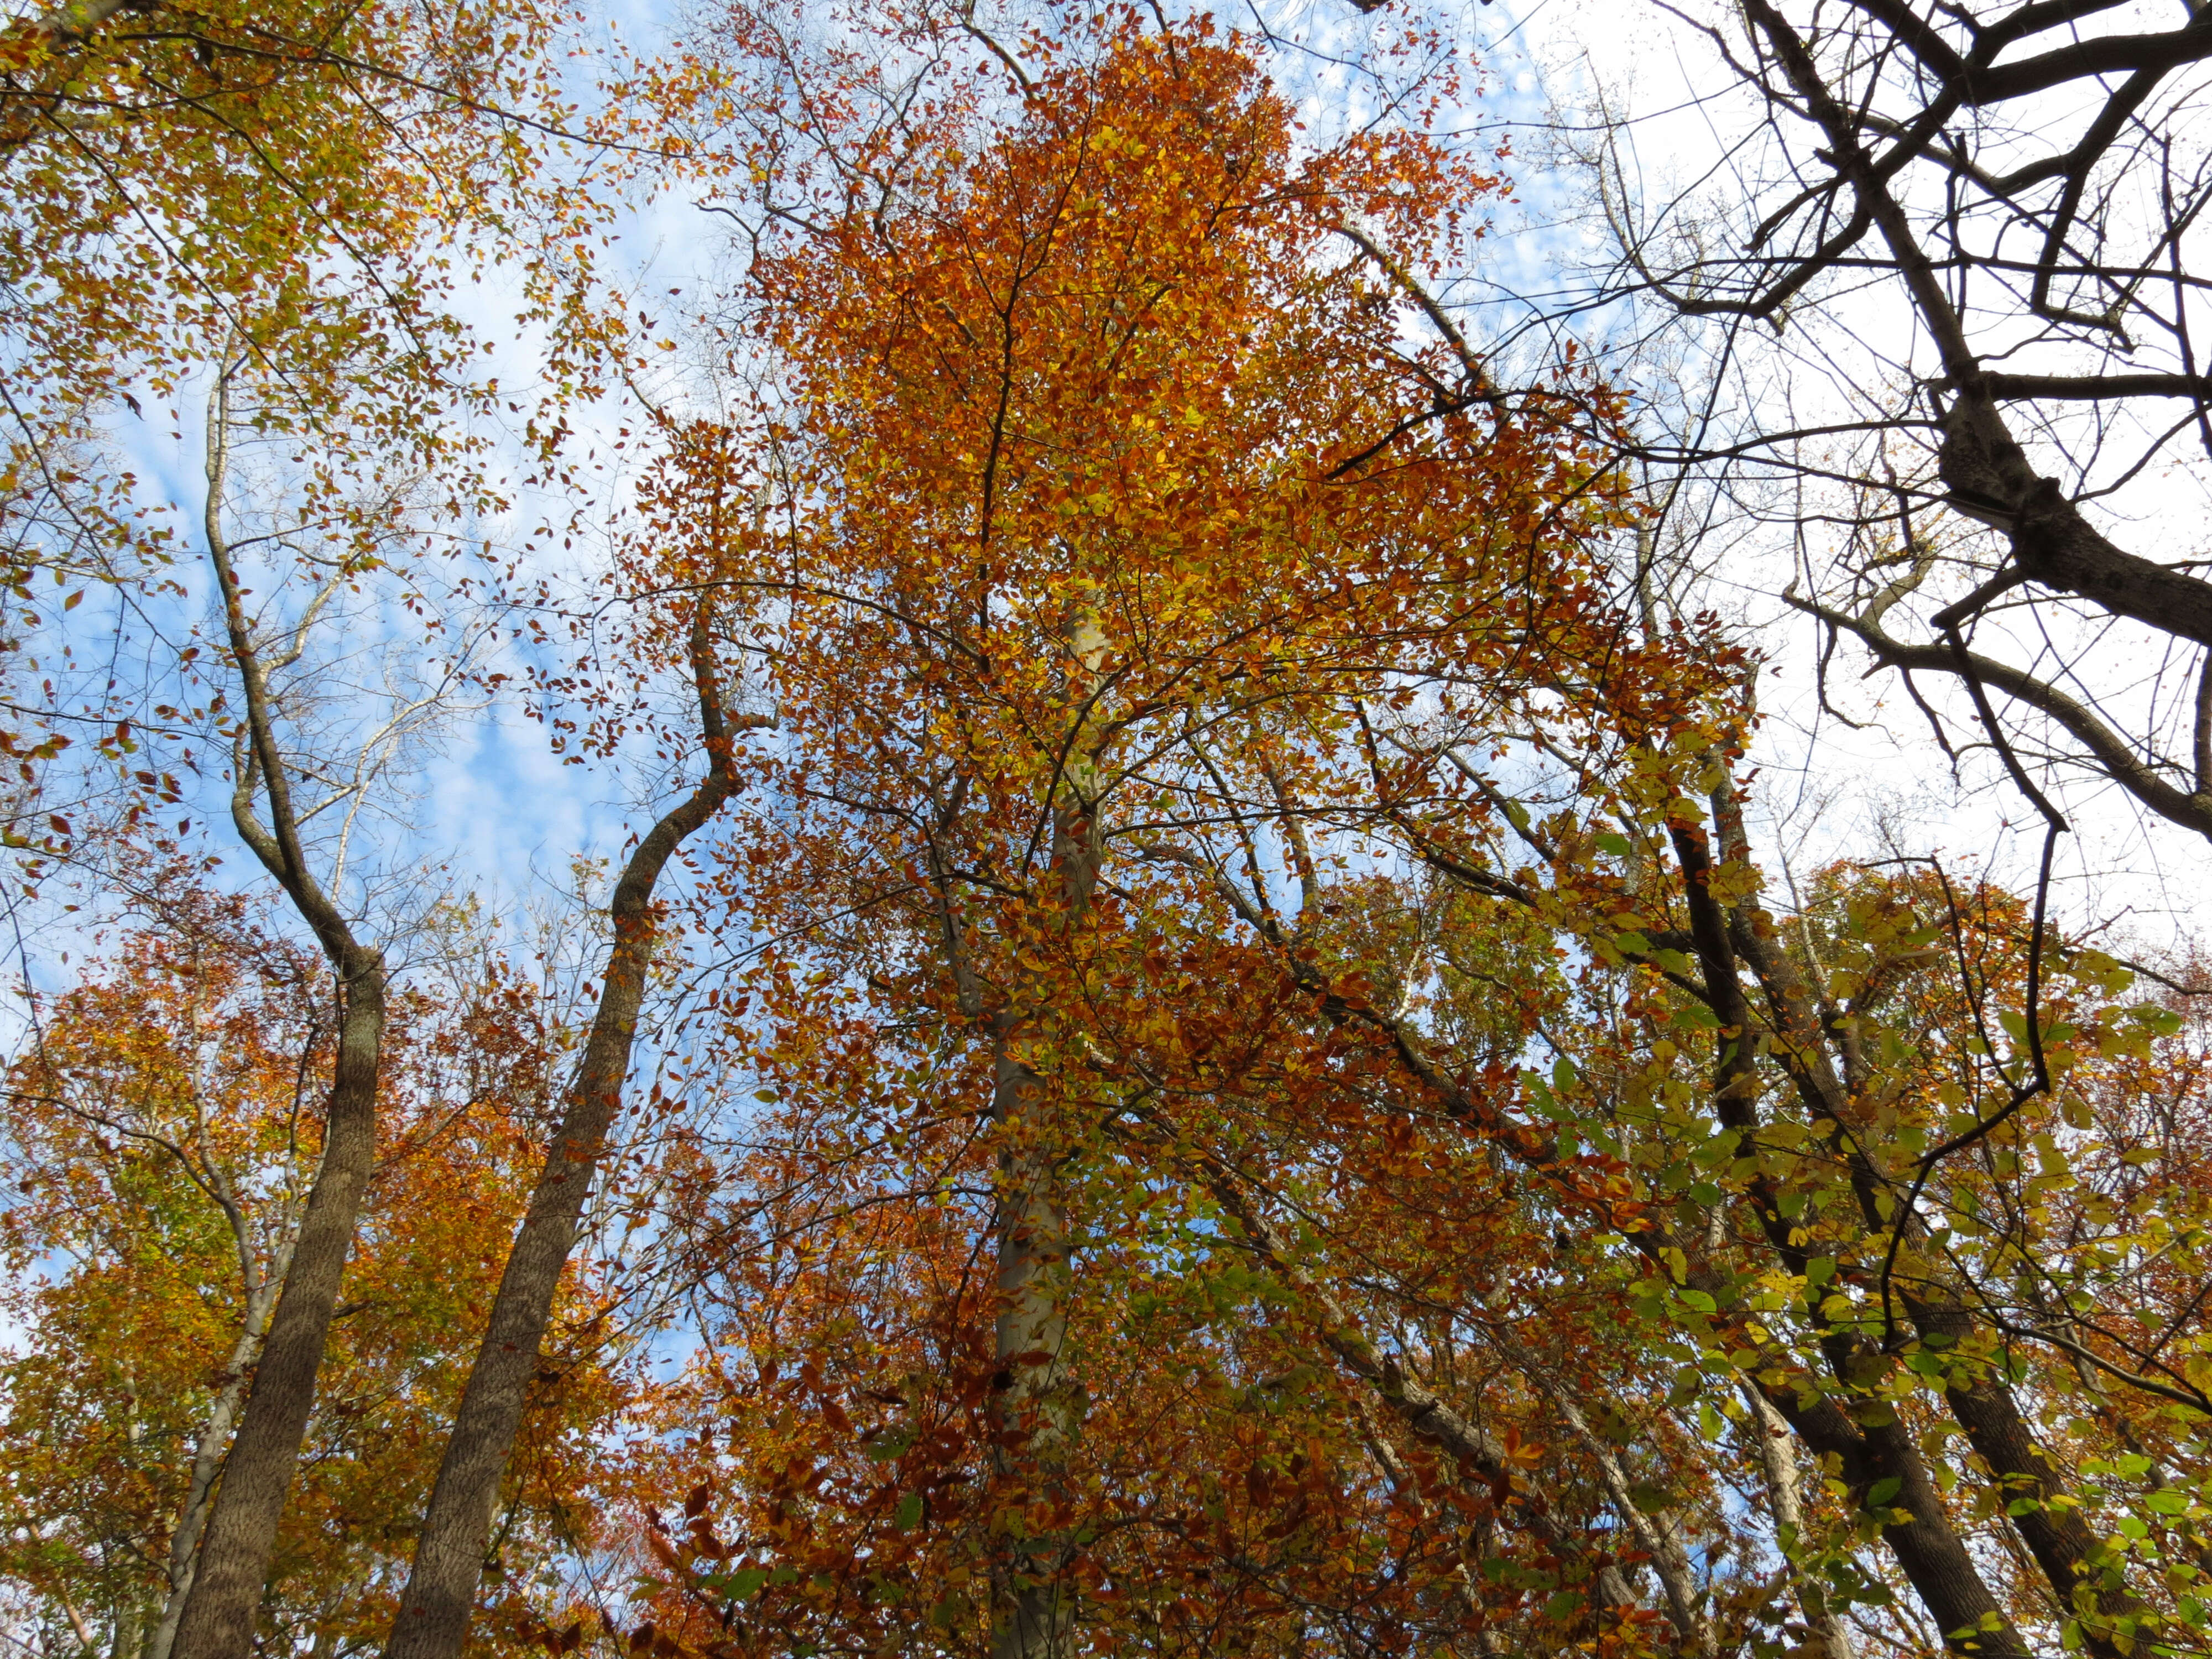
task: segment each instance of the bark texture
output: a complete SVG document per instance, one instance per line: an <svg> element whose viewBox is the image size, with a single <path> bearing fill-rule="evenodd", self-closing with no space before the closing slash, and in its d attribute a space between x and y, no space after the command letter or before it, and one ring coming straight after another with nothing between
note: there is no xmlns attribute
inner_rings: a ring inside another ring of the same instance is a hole
<svg viewBox="0 0 2212 1659"><path fill-rule="evenodd" d="M993 1110L994 1123L1008 1144L1000 1158L1000 1206L997 1228L997 1281L1001 1308L995 1326L993 1417L1001 1441L994 1451L995 1474L1019 1496L1051 1504L1080 1409L1079 1397L1060 1368L1067 1322L1062 1304L1069 1233L1048 1150L1038 1144L1036 1114L1041 1080L1018 1053L1018 1037L1001 1018ZM999 1607L992 1638L992 1659L1057 1659L1069 1650L1074 1611L1057 1577L1066 1549L1054 1532L1010 1538L994 1585Z"/></svg>
<svg viewBox="0 0 2212 1659"><path fill-rule="evenodd" d="M258 1287L249 1284L246 1321L222 1373L223 1379L196 1443L185 1501L173 1535L166 1568L170 1587L148 1649L149 1659L169 1659L198 1571L199 1544L205 1529L216 1480L252 1368L266 1334L271 1309ZM288 1272L291 1254L288 1247L278 1267L280 1279ZM251 1263L250 1246L240 1252Z"/></svg>
<svg viewBox="0 0 2212 1659"><path fill-rule="evenodd" d="M208 1522L172 1649L173 1659L245 1659L253 1650L256 1619L276 1536L314 1401L315 1386L374 1153L379 1065L386 1010L386 967L379 951L362 943L313 872L300 841L287 762L276 739L269 669L248 619L223 526L228 454L229 380L220 380L210 420L205 535L222 601L228 643L242 684L247 718L234 756L233 821L241 836L309 926L335 969L340 999L337 1042L319 1165ZM301 654L297 637L276 665L288 666ZM257 793L267 805L265 826L257 813Z"/></svg>
<svg viewBox="0 0 2212 1659"><path fill-rule="evenodd" d="M253 1650L254 1626L275 1539L314 1401L315 1385L374 1152L379 1059L385 1013L385 969L378 952L356 945L339 961L343 1006L336 1073L326 1115L322 1164L304 1213L294 1254L221 1480L172 1650L174 1659L243 1659Z"/></svg>
<svg viewBox="0 0 2212 1659"><path fill-rule="evenodd" d="M486 1332L459 1404L386 1654L387 1659L453 1659L461 1651L484 1569L496 1505L561 1279L621 1100L657 933L653 894L666 864L687 837L708 823L738 787L730 760L728 726L764 726L759 718L726 722L720 709L702 617L693 638L694 659L711 770L687 799L654 823L627 861L610 904L614 940L590 1035L571 1091L501 1279Z"/></svg>
<svg viewBox="0 0 2212 1659"><path fill-rule="evenodd" d="M1048 1115L1044 1080L1025 1058L1025 1025L1048 1001L1050 990L1025 975L1011 1003L989 1016L995 1066L992 1116L1001 1146L995 1235L1000 1311L995 1325L992 1417L999 1440L992 1460L1010 1517L1042 1514L1055 1520L1037 1532L1023 1518L1002 1544L993 1564L992 1659L1065 1659L1074 1651L1077 1608L1064 1571L1076 1552L1065 1528L1066 1459L1085 1409L1085 1392L1063 1364L1070 1225L1060 1193L1055 1133ZM1053 926L1062 939L1073 939L1089 910L1098 878L1103 842L1096 813L1100 792L1097 755L1083 744L1086 702L1097 690L1105 645L1094 618L1083 615L1067 628L1068 759L1053 811L1051 835L1060 913ZM955 940L956 972L964 1007L981 1012L981 987L957 969L966 951Z"/></svg>

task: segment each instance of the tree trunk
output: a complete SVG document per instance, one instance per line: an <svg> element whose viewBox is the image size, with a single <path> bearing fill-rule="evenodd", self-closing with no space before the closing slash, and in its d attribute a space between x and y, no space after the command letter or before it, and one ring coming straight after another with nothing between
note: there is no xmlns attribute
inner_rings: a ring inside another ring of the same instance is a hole
<svg viewBox="0 0 2212 1659"><path fill-rule="evenodd" d="M1947 1388L1945 1400L2002 1495L2034 1501L2011 1522L2064 1607L2087 1610L2082 1620L2083 1644L2096 1659L2121 1659L2109 1621L2139 1612L2143 1605L2121 1585L2101 1587L2098 1544L2069 1497L2063 1477L2040 1449L2011 1389L1995 1376L1983 1376L1963 1387ZM1749 963L1767 1000L1773 1028L1790 1048L1789 1071L1809 1115L1840 1126L1846 1091L1859 1086L1846 1061L1846 1076L1838 1079L1822 1048L1823 1035L1803 979L1784 954L1772 946L1777 925L1767 911L1753 905L1731 916L1726 945ZM1917 1331L1956 1344L1980 1331L1981 1321L1962 1297L1936 1277L1913 1281L1909 1274L1899 1295ZM1912 1242L1925 1243L1924 1228L1910 1211L1887 1224L1875 1195L1878 1183L1862 1152L1837 1141L1837 1152L1853 1165L1864 1224L1874 1235L1892 1224ZM1733 791L1724 787L1712 800L1727 857L1749 860L1748 844Z"/></svg>
<svg viewBox="0 0 2212 1659"><path fill-rule="evenodd" d="M1746 1382L1741 1391L1753 1415L1749 1431L1759 1459L1778 1535L1786 1528L1789 1543L1782 1551L1786 1561L1804 1539L1806 1525L1799 1474L1788 1425L1755 1386ZM1844 1616L1811 1602L1804 1595L1801 1580L1798 1601L1808 1624L1818 1632L1826 1651L1825 1659L1856 1659L1855 1644Z"/></svg>
<svg viewBox="0 0 2212 1659"><path fill-rule="evenodd" d="M994 1472L1008 1489L1009 1513L1055 1502L1068 1439L1081 1408L1074 1389L1060 1371L1066 1323L1061 1299L1069 1238L1048 1146L1042 1145L1036 1108L1041 1079L1019 1055L1019 1038L1009 1015L996 1021L997 1058L992 1117L1006 1146L1000 1154L1000 1208L997 1224L997 1279L1001 1308L996 1324L992 1420L1000 1439L994 1451ZM1073 1608L1056 1578L1066 1553L1056 1528L1033 1534L1024 1527L1007 1542L995 1569L992 1659L1059 1659L1069 1651Z"/></svg>
<svg viewBox="0 0 2212 1659"><path fill-rule="evenodd" d="M496 1505L554 1303L626 1080L657 932L653 895L665 863L688 836L709 821L736 787L725 726L714 686L702 612L692 639L711 771L686 799L656 823L627 861L609 908L615 936L598 1007L576 1079L504 1272L440 1468L406 1586L386 1650L386 1659L456 1659L463 1645L483 1570ZM767 720L748 717L732 725L765 726Z"/></svg>
<svg viewBox="0 0 2212 1659"><path fill-rule="evenodd" d="M239 833L312 929L336 972L340 998L338 1038L320 1159L234 1442L228 1455L173 1650L173 1659L246 1659L276 1531L313 1402L316 1382L374 1157L380 1045L386 1012L386 969L380 953L362 944L308 866L289 792L290 775L276 734L267 668L245 612L244 596L222 523L227 481L229 374L220 378L209 422L205 535L222 603L228 643L243 685L246 718L234 761L233 818ZM265 827L255 813L256 785L269 805Z"/></svg>
<svg viewBox="0 0 2212 1659"><path fill-rule="evenodd" d="M183 1613L197 1574L198 1544L206 1525L215 1480L252 1362L261 1346L265 1326L266 1304L248 1304L245 1325L225 1367L223 1385L217 1394L196 1445L186 1498L173 1534L167 1570L169 1589L148 1651L148 1659L171 1659Z"/></svg>
<svg viewBox="0 0 2212 1659"><path fill-rule="evenodd" d="M1076 1605L1063 1573L1074 1551L1066 1534L1066 1458L1085 1409L1083 1389L1062 1368L1070 1224L1059 1196L1055 1133L1042 1107L1043 1081L1024 1058L1024 1019L1043 1007L1050 991L1032 978L990 1022L995 1066L992 1117L1001 1144L995 1235L1000 1313L995 1326L992 1419L999 1438L992 1457L1009 1516L1023 1516L993 1561L992 1659L1063 1659L1073 1651ZM1103 842L1097 818L1097 762L1079 743L1085 714L1074 713L1059 799L1053 802L1052 846L1060 909L1052 926L1063 940L1072 939L1090 908L1098 878ZM1084 612L1067 627L1069 707L1079 711L1097 684L1106 646L1094 615ZM1040 1510L1054 1518L1044 1531L1032 1534L1027 1516Z"/></svg>
<svg viewBox="0 0 2212 1659"><path fill-rule="evenodd" d="M326 1115L322 1164L306 1206L296 1245L222 1477L173 1650L174 1659L244 1659L253 1651L254 1628L268 1563L313 1405L316 1381L374 1152L379 1058L385 1012L386 970L379 952L354 945L339 962L343 1007L334 1080Z"/></svg>

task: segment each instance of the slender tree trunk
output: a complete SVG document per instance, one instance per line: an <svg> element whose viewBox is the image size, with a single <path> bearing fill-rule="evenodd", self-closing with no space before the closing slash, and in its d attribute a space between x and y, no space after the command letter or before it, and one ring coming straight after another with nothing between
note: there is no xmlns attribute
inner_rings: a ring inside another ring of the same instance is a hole
<svg viewBox="0 0 2212 1659"><path fill-rule="evenodd" d="M296 1245L217 1493L173 1650L175 1659L245 1659L250 1653L268 1563L313 1402L315 1385L374 1152L379 1058L385 1014L385 968L377 951L356 945L339 962L343 1007L334 1081L326 1115L321 1167L306 1206Z"/></svg>
<svg viewBox="0 0 2212 1659"><path fill-rule="evenodd" d="M1571 1395L1516 1343L1504 1349L1519 1369L1552 1398L1585 1455L1596 1465L1616 1511L1660 1583L1671 1618L1684 1644L1708 1659L1718 1651L1711 1620L1698 1607L1693 1570L1678 1530L1667 1517L1648 1516L1636 1506L1627 1471L1613 1451L1597 1436Z"/></svg>
<svg viewBox="0 0 2212 1659"><path fill-rule="evenodd" d="M285 1280L297 1242L297 1226L288 1224L280 1237L273 1259L265 1270L257 1260L251 1227L229 1177L208 1153L209 1109L198 1042L198 1010L194 1006L195 1055L192 1084L196 1126L202 1151L202 1179L225 1214L239 1257L243 1310L240 1331L221 1374L223 1379L195 1443L186 1496L173 1532L166 1570L168 1586L147 1650L148 1659L170 1659L181 1619L197 1574L199 1543L205 1529L216 1480L240 1403L267 1335L276 1290Z"/></svg>
<svg viewBox="0 0 2212 1659"><path fill-rule="evenodd" d="M114 1617L110 1659L138 1659L143 1639L145 1610L140 1603L131 1600L118 1607Z"/></svg>
<svg viewBox="0 0 2212 1659"><path fill-rule="evenodd" d="M2094 1659L2122 1659L2112 1621L2142 1612L2143 1604L2119 1583L2102 1585L2101 1552L2058 1469L2041 1449L2011 1388L1992 1375L1946 1389L1945 1401L2007 1500L2026 1498L2033 1502L2009 1513L2012 1523L2064 1607L2089 1609L2082 1619L2082 1642ZM1731 916L1725 945L1748 962L1765 995L1775 1029L1793 1048L1791 1074L1808 1114L1840 1125L1846 1093L1858 1085L1849 1067L1839 1079L1822 1051L1822 1032L1808 991L1787 957L1774 948L1775 924L1766 911L1751 907ZM1952 1344L1984 1332L1981 1319L1955 1288L1937 1278L1907 1277L1900 1282L1899 1298L1921 1335L1941 1335ZM1723 787L1711 802L1725 856L1748 860L1748 845L1734 790ZM1877 1234L1886 1224L1874 1195L1877 1184L1858 1149L1838 1146L1855 1167L1864 1221ZM1911 1243L1925 1245L1924 1226L1909 1212L1893 1222ZM1930 1252L1928 1267L1936 1269L1939 1260Z"/></svg>
<svg viewBox="0 0 2212 1659"><path fill-rule="evenodd" d="M234 1443L229 1450L173 1649L173 1659L244 1659L250 1654L267 1567L314 1399L315 1385L374 1152L379 1064L386 1007L386 969L380 953L362 943L311 871L299 839L287 764L276 739L266 666L245 612L242 592L222 524L227 477L229 375L222 378L210 418L205 536L223 604L228 641L242 684L247 718L234 764L233 819L239 833L312 928L336 971L340 1002L338 1037L320 1161ZM265 827L255 811L257 780L270 815Z"/></svg>
<svg viewBox="0 0 2212 1659"><path fill-rule="evenodd" d="M173 1534L167 1570L169 1589L148 1651L148 1659L169 1659L197 1572L198 1544L207 1522L215 1481L249 1372L262 1344L269 1313L265 1303L248 1307L246 1322L224 1367L224 1378L196 1443L186 1497Z"/></svg>
<svg viewBox="0 0 2212 1659"><path fill-rule="evenodd" d="M615 936L595 1017L573 1089L502 1275L487 1329L459 1403L385 1659L455 1659L463 1645L483 1570L496 1505L556 1295L621 1098L657 934L653 892L666 863L687 837L710 820L736 787L702 610L693 632L694 662L711 771L695 790L644 836L625 866L609 908ZM729 724L765 726L766 720L749 717Z"/></svg>
<svg viewBox="0 0 2212 1659"><path fill-rule="evenodd" d="M1778 1531L1786 1528L1790 1541L1784 1559L1806 1535L1799 1475L1788 1425L1754 1385L1746 1382L1741 1392L1753 1413L1750 1431L1761 1465ZM1856 1659L1856 1650L1847 1622L1842 1614L1808 1604L1800 1584L1799 1604L1809 1625L1819 1632L1826 1651L1825 1659Z"/></svg>

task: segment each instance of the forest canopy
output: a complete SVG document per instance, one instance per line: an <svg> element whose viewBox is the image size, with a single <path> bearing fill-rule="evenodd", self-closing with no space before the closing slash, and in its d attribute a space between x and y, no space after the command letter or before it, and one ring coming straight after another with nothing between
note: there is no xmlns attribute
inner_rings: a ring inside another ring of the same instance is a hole
<svg viewBox="0 0 2212 1659"><path fill-rule="evenodd" d="M0 1242L0 1632L42 1659L1076 1655L1788 1656L2197 1653L2212 1635L2212 1006L2185 873L2212 831L2212 614L2190 500L2212 467L2191 238L2212 181L2195 105L2212 31L2130 3L1736 5L1592 12L1581 66L1513 54L1528 21L1380 0L1333 9L718 1L639 31L532 4L279 8L79 0L0 27L3 839L13 954ZM1602 28L1684 52L1713 165L1603 65ZM2118 843L2156 849L2155 877L2098 865Z"/></svg>

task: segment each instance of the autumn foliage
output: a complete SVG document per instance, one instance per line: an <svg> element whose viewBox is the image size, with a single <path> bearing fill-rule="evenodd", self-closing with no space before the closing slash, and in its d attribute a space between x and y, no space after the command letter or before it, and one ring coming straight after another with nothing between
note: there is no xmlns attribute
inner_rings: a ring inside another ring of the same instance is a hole
<svg viewBox="0 0 2212 1659"><path fill-rule="evenodd" d="M698 397L665 398L626 360L646 461L595 583L514 585L533 708L577 762L610 769L646 744L663 805L638 823L572 995L464 905L370 949L301 871L328 853L254 841L312 726L255 666L280 646L209 532L249 724L228 726L240 830L325 947L310 957L252 902L185 884L35 996L11 1073L6 1567L27 1607L121 1659L161 1659L317 1159L370 957L393 977L372 1065L376 1157L258 1615L262 1642L325 1654L477 1650L713 1659L761 1655L1793 1655L2186 1651L2206 1624L2206 1028L2191 962L2146 976L2085 921L1925 856L1790 866L1757 842L1756 648L1718 618L1659 606L1636 580L1650 507L1620 459L1638 408L1565 349L1535 367L1485 356L1436 295L1481 249L1508 159L1449 139L1431 85L1387 124L1310 131L1259 42L1212 19L1114 7L996 37L975 17L882 8L809 33L775 10L738 9L623 90L664 122L673 169L747 227L746 261L700 330L714 375Z"/></svg>
<svg viewBox="0 0 2212 1659"><path fill-rule="evenodd" d="M327 986L313 959L270 936L264 915L188 887L157 916L141 916L70 990L40 1003L38 1039L10 1072L10 1160L21 1200L8 1212L6 1239L21 1349L8 1372L11 1576L155 1649L173 1601L177 1534L204 1525L207 1477L214 1473L286 1267L319 1148L314 1103L331 1065ZM286 1639L326 1647L360 1640L390 1618L392 1572L422 1499L544 1120L563 1037L538 990L455 919L451 974L423 976L395 1013L378 1170L351 1267L304 1477L277 1557L267 1613ZM634 1395L637 1378L593 1340L592 1295L580 1280L514 1493L507 1547L526 1557L592 1526L580 1497L593 1479L592 1440ZM528 1605L562 1605L526 1568L514 1588Z"/></svg>

